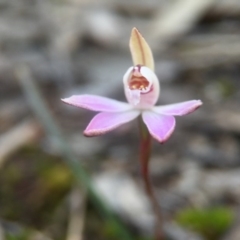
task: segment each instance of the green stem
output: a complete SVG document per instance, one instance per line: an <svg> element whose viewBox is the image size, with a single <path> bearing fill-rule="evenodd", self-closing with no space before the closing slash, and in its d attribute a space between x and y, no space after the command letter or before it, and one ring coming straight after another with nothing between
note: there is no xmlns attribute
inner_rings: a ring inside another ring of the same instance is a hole
<svg viewBox="0 0 240 240"><path fill-rule="evenodd" d="M151 152L151 135L150 135L148 130L142 120L142 118L139 118L140 136L141 137L140 141L140 158L141 172L145 187L146 192L151 202L153 210L155 214L156 219L155 232L155 240L164 240L163 226L163 222L161 210L155 195L154 192L151 182L149 174L149 163Z"/></svg>
<svg viewBox="0 0 240 240"><path fill-rule="evenodd" d="M101 199L96 192L92 181L89 175L83 167L80 162L73 153L68 143L65 139L60 128L58 127L56 122L50 112L48 108L43 100L39 91L31 77L30 69L26 66L22 66L21 68L17 69L16 74L27 99L31 106L33 111L35 112L39 120L45 129L46 133L47 133L57 141L62 152L62 154L66 163L69 167L71 169L72 173L78 182L80 184L86 188L90 200L103 216L110 220L112 224L116 227L121 238L122 239L130 240L134 239L125 227L117 220L115 216L108 207Z"/></svg>

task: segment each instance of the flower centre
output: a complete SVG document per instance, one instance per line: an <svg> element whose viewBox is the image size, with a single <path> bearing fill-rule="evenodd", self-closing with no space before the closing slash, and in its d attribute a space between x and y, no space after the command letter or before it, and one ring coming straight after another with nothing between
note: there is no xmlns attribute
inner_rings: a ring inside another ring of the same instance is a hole
<svg viewBox="0 0 240 240"><path fill-rule="evenodd" d="M135 77L133 76L130 81L129 84L129 88L132 90L147 90L148 86L149 86L149 82L143 77Z"/></svg>
<svg viewBox="0 0 240 240"><path fill-rule="evenodd" d="M135 90L146 91L149 87L149 81L144 77L142 75L140 71L141 69L141 65L138 65L133 68L132 75L128 83L129 85L129 89L131 90Z"/></svg>

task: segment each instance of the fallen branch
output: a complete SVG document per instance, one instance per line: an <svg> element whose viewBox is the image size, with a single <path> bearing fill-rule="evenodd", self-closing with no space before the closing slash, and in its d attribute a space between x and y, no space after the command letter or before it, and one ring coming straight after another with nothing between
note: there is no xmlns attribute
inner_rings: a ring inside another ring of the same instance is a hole
<svg viewBox="0 0 240 240"><path fill-rule="evenodd" d="M188 68L207 68L221 64L225 63L229 64L229 62L234 63L239 62L240 52L240 34L216 34L214 35L204 35L206 36L198 35L184 38L181 43L178 50L177 57L181 63Z"/></svg>
<svg viewBox="0 0 240 240"><path fill-rule="evenodd" d="M175 41L178 38L186 33L195 26L197 22L214 4L217 0L179 0L174 2L164 14L160 11L156 16L150 28L150 35L152 38L154 44L158 49L160 44L164 47L169 44L169 42Z"/></svg>

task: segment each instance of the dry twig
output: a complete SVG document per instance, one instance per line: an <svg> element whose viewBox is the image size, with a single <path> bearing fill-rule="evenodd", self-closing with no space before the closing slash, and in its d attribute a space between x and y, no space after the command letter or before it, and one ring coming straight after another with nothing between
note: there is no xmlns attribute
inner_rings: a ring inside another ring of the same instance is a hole
<svg viewBox="0 0 240 240"><path fill-rule="evenodd" d="M0 138L0 167L2 166L6 158L21 147L25 145L30 143L38 138L40 134L40 128L38 124L33 120L26 120L22 123L21 123L6 133L1 135Z"/></svg>
<svg viewBox="0 0 240 240"><path fill-rule="evenodd" d="M84 226L85 210L85 204L86 192L82 190L81 192L79 188L80 187L75 187L72 191L70 195L70 215L68 228L66 240L83 240L83 230Z"/></svg>

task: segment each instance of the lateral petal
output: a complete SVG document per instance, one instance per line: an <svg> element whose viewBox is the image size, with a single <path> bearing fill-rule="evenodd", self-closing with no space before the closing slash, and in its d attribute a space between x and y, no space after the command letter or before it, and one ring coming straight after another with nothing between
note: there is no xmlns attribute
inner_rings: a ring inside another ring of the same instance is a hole
<svg viewBox="0 0 240 240"><path fill-rule="evenodd" d="M160 114L169 115L180 116L188 114L194 111L199 108L202 104L203 103L199 100L192 100L188 101L172 104L169 105L157 106L153 108L153 111Z"/></svg>
<svg viewBox="0 0 240 240"><path fill-rule="evenodd" d="M109 113L103 112L98 114L92 119L87 127L84 132L85 137L86 136L95 136L104 134L118 127L123 124L128 122L134 119L138 116L139 116L140 112L136 110L131 110L133 111Z"/></svg>
<svg viewBox="0 0 240 240"><path fill-rule="evenodd" d="M130 104L122 102L112 99L104 97L93 95L74 95L68 98L62 99L61 99L63 102L77 107L86 109L94 111L105 112L118 112L125 111L129 110L133 108Z"/></svg>
<svg viewBox="0 0 240 240"><path fill-rule="evenodd" d="M175 126L175 119L173 116L169 116L158 114L154 112L150 111L144 111L142 115L143 120L147 127L149 131L153 138L154 138L161 143L163 143L168 140L169 136L170 137L174 130Z"/></svg>

